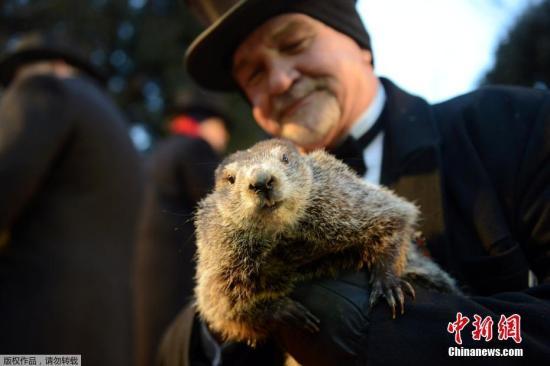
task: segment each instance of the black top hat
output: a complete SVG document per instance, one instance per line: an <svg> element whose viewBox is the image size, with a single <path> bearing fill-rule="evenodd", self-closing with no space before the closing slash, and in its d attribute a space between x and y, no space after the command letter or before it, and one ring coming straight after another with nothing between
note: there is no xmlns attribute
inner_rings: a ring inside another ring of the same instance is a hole
<svg viewBox="0 0 550 366"><path fill-rule="evenodd" d="M80 48L73 43L65 35L50 33L46 34L36 33L28 33L12 41L4 52L0 57L0 84L4 86L8 86L14 77L18 67L35 61L61 59L92 77L102 84L105 82L105 77L95 67L90 64Z"/></svg>
<svg viewBox="0 0 550 366"><path fill-rule="evenodd" d="M239 1L231 0L187 0L190 6L201 15L202 20L212 24L197 37L187 50L185 61L188 72L199 85L207 89L218 91L227 91L239 89L231 75L232 56L239 44L255 29L270 18L281 14L294 12L305 14L317 19L352 38L362 47L370 50L370 38L355 8L356 0L243 0Z"/></svg>

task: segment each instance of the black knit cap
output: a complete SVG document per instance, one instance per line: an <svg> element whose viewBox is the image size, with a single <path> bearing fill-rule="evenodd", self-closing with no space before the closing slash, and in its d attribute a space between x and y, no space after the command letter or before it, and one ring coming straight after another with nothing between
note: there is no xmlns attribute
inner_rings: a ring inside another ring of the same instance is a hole
<svg viewBox="0 0 550 366"><path fill-rule="evenodd" d="M232 57L239 44L255 29L272 17L287 13L302 13L320 21L355 40L361 48L371 50L370 38L356 9L356 0L247 0L239 1L223 13L216 12L216 8L227 4L228 0L203 0L198 2L190 1L192 7L196 7L212 24L196 38L187 50L185 61L188 72L197 83L204 88L216 91L229 91L239 89L231 75Z"/></svg>

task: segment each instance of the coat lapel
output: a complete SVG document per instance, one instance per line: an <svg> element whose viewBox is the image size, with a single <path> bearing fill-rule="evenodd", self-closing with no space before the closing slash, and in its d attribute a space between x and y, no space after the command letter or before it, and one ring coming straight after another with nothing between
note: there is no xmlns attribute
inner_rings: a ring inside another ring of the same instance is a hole
<svg viewBox="0 0 550 366"><path fill-rule="evenodd" d="M393 189L397 194L414 202L420 207L422 213L420 224L420 229L427 242L429 251L434 257L445 258L448 246L443 244L445 228L443 209L443 184L440 172L440 139L430 107L423 99L405 93L388 80L381 78L387 95L386 104L380 118L384 118L385 128L384 153L381 183Z"/></svg>

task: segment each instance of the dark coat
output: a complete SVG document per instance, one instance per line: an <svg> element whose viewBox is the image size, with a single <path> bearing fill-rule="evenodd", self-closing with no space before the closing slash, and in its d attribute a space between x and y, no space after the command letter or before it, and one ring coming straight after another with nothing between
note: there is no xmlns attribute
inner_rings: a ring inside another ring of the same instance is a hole
<svg viewBox="0 0 550 366"><path fill-rule="evenodd" d="M550 97L548 93L529 89L488 87L434 106L401 90L387 80L383 80L388 99L381 116L386 126L382 182L421 206L422 214L421 229L426 239L426 249L437 262L458 279L468 297L435 293L418 286L416 302L407 301L405 315L392 321L387 305L381 304L367 315L368 293L365 273L347 274L336 280L325 280L302 286L293 295L321 319L321 334L312 336L291 330L281 336L281 343L306 365L404 365L412 360L424 364L521 364L550 361L550 283L528 289L528 269L532 270L541 282L550 280ZM524 358L453 358L448 356L449 347L456 346L453 335L447 332L448 324L456 320L457 311L470 318L470 325L462 333L465 347L524 348ZM498 340L497 326L501 315L509 316L516 313L521 316L522 343ZM471 335L474 314L493 317L494 337L492 342L473 341Z"/></svg>
<svg viewBox="0 0 550 366"><path fill-rule="evenodd" d="M140 159L129 138L125 121L116 107L94 81L85 77L59 79L52 76L36 76L23 79L11 85L3 96L0 107L0 230L6 239L0 251L0 354L82 354L83 363L91 365L132 365L131 289L130 282L133 245L142 191L142 176Z"/></svg>
<svg viewBox="0 0 550 366"><path fill-rule="evenodd" d="M193 213L197 202L211 190L214 184L214 170L220 162L220 158L206 141L176 134L160 142L147 162L147 176L148 180L143 214L140 221L140 232L136 255L136 339L137 365L148 366L152 364L162 334L178 312L192 297L194 285L194 264L195 242L193 220Z"/></svg>

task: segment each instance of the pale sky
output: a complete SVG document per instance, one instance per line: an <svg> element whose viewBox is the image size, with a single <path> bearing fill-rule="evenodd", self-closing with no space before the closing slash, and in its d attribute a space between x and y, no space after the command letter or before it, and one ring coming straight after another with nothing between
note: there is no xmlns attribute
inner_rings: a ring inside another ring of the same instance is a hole
<svg viewBox="0 0 550 366"><path fill-rule="evenodd" d="M387 76L407 91L423 97L432 102L440 101L473 90L486 70L492 66L494 59L494 52L498 44L521 11L539 0L358 0L358 8L371 35L376 73L381 76Z"/></svg>

